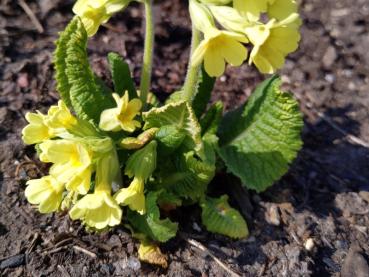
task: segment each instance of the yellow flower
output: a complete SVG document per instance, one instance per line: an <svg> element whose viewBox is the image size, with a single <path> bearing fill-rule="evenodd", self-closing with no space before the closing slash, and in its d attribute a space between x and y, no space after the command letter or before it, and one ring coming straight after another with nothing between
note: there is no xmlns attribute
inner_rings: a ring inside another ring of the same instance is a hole
<svg viewBox="0 0 369 277"><path fill-rule="evenodd" d="M110 194L111 193L104 190L97 190L92 194L88 194L78 201L70 211L69 214L72 219L75 220L79 219L89 226L98 229L103 229L109 226L114 226L120 224L122 215L122 210Z"/></svg>
<svg viewBox="0 0 369 277"><path fill-rule="evenodd" d="M46 140L54 137L54 134L50 128L45 124L45 120L46 116L43 114L39 112L35 113L31 113L29 112L25 115L26 119L29 123L22 131L22 140L23 140L25 144L34 144L39 143Z"/></svg>
<svg viewBox="0 0 369 277"><path fill-rule="evenodd" d="M77 124L77 120L71 113L63 101L59 100L58 105L56 106L51 106L45 119L45 121L48 127L52 129L54 133L59 134L65 132L67 128L68 129Z"/></svg>
<svg viewBox="0 0 369 277"><path fill-rule="evenodd" d="M260 16L260 14L267 11L268 3L269 3L275 0L234 0L233 3L233 7L238 10L241 14L245 16L251 21L255 21L259 20Z"/></svg>
<svg viewBox="0 0 369 277"><path fill-rule="evenodd" d="M66 106L63 101L60 100L57 106L51 106L49 110L47 116L39 112L35 113L26 113L26 119L29 123L22 131L22 137L23 141L27 144L32 144L39 143L54 137L61 136L66 136L67 132L67 129L77 124L77 120L70 112Z"/></svg>
<svg viewBox="0 0 369 277"><path fill-rule="evenodd" d="M75 4L73 8L73 12L80 17L82 21L87 33L90 37L94 35L97 31L100 25L107 22L113 14L125 8L129 4L130 0L78 0Z"/></svg>
<svg viewBox="0 0 369 277"><path fill-rule="evenodd" d="M77 192L80 194L86 194L90 188L90 182L92 171L92 156L88 149L81 143L68 140L49 140L40 144L41 153L40 156L40 160L44 162L50 162L55 164L50 169L50 174L60 182L65 184L67 189L73 191Z"/></svg>
<svg viewBox="0 0 369 277"><path fill-rule="evenodd" d="M234 32L225 31L221 31L215 28L209 28L205 33L205 39L203 40L195 51L191 59L191 66L197 66L204 60L205 71L211 76L219 77L225 72L225 63L227 62L234 66L240 66L247 57L247 49L242 43L248 42L245 36Z"/></svg>
<svg viewBox="0 0 369 277"><path fill-rule="evenodd" d="M50 213L58 210L60 206L62 199L62 194L64 189L64 185L59 182L51 176L45 176L44 178L31 180L27 182L27 187L25 191L25 195L28 201L32 204L39 204L39 211L42 213Z"/></svg>
<svg viewBox="0 0 369 277"><path fill-rule="evenodd" d="M133 99L130 102L129 99L128 92L125 92L124 96L120 98L118 94L114 93L113 95L118 107L105 110L101 114L99 126L102 130L109 131L114 131L114 132L122 130L129 132L133 132L137 128L141 126L140 122L133 119L139 114L141 109L142 105L141 101L137 98Z"/></svg>
<svg viewBox="0 0 369 277"><path fill-rule="evenodd" d="M246 16L248 20L253 21L259 21L261 13L267 13L270 19L282 20L294 13L297 13L298 7L296 0L233 0L233 7L239 11L242 15Z"/></svg>
<svg viewBox="0 0 369 277"><path fill-rule="evenodd" d="M80 219L89 226L98 229L103 229L108 226L113 226L117 225L121 222L122 210L111 195L111 191L112 183L117 180L117 175L119 175L119 161L116 152L112 150L110 153L107 153L98 159L96 169L96 179L95 190L93 194L88 194L78 201L70 211L70 215L73 220Z"/></svg>
<svg viewBox="0 0 369 277"><path fill-rule="evenodd" d="M269 4L267 12L269 17L270 18L274 18L278 20L282 20L288 18L291 14L299 12L298 11L298 6L296 1L294 0L271 0Z"/></svg>
<svg viewBox="0 0 369 277"><path fill-rule="evenodd" d="M216 5L226 5L232 1L233 0L201 0L199 1L205 4Z"/></svg>
<svg viewBox="0 0 369 277"><path fill-rule="evenodd" d="M128 188L124 188L119 190L115 195L114 197L117 202L122 205L128 205L130 209L139 212L140 214L144 214L146 212L145 205L144 187L144 183L142 179L138 178L134 178L132 182Z"/></svg>
<svg viewBox="0 0 369 277"><path fill-rule="evenodd" d="M277 22L274 20L269 21L266 25L262 24L247 28L245 32L254 46L250 56L249 64L254 63L260 72L271 74L284 65L286 55L293 52L298 48L298 43L300 39L300 35L298 29L294 23L298 20L298 14L292 14L291 16L281 22Z"/></svg>

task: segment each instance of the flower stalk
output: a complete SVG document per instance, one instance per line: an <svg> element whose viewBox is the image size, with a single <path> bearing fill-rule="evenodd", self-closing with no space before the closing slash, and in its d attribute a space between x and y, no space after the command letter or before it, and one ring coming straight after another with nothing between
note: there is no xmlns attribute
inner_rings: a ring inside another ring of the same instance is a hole
<svg viewBox="0 0 369 277"><path fill-rule="evenodd" d="M149 92L150 87L152 67L153 59L154 37L154 23L153 8L153 4L152 0L144 0L145 12L145 38L143 59L143 63L141 75L140 86L140 97L143 104L143 110L145 110L147 100L147 96Z"/></svg>
<svg viewBox="0 0 369 277"><path fill-rule="evenodd" d="M191 58L193 54L199 45L201 41L201 33L192 23L192 32L191 47L188 68L183 88L183 92L184 100L191 102L193 99L195 92L199 79L199 75L201 64L195 66L191 65Z"/></svg>

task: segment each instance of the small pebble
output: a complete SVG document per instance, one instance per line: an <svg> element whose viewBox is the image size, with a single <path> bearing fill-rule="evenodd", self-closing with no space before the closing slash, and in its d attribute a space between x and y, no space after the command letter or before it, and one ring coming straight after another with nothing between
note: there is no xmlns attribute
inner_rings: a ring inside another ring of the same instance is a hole
<svg viewBox="0 0 369 277"><path fill-rule="evenodd" d="M137 271L141 268L141 264L139 260L138 259L134 257L130 257L129 259L128 257L127 263L127 267L131 268L132 270Z"/></svg>
<svg viewBox="0 0 369 277"><path fill-rule="evenodd" d="M193 227L194 230L198 232L201 232L202 230L199 225L195 222L194 222L192 227Z"/></svg>
<svg viewBox="0 0 369 277"><path fill-rule="evenodd" d="M20 254L20 255L13 256L8 258L8 259L3 260L0 264L0 269L11 268L17 267L23 265L25 262L25 256L24 254Z"/></svg>
<svg viewBox="0 0 369 277"><path fill-rule="evenodd" d="M277 226L281 225L280 224L280 216L278 208L276 205L272 205L267 209L266 214L266 221L271 224Z"/></svg>
<svg viewBox="0 0 369 277"><path fill-rule="evenodd" d="M311 238L309 238L305 241L304 246L307 251L309 251L313 250L313 249L315 245L314 240Z"/></svg>

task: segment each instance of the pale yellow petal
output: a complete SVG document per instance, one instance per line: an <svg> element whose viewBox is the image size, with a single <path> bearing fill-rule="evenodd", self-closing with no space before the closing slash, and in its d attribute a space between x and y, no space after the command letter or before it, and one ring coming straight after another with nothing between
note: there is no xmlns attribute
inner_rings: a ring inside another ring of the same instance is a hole
<svg viewBox="0 0 369 277"><path fill-rule="evenodd" d="M214 77L218 77L222 75L224 73L225 69L225 63L224 59L221 55L221 53L218 48L217 50L211 48L205 53L204 62L205 69L209 76Z"/></svg>
<svg viewBox="0 0 369 277"><path fill-rule="evenodd" d="M247 56L247 49L240 43L232 39L228 39L224 41L224 46L222 49L222 55L228 63L234 66L239 66L246 60Z"/></svg>
<svg viewBox="0 0 369 277"><path fill-rule="evenodd" d="M117 114L118 116L119 112L117 108L111 108L113 109L108 109L103 111L101 114L99 125L99 128L106 131L118 131L120 130L119 126L120 126L119 120L117 118Z"/></svg>

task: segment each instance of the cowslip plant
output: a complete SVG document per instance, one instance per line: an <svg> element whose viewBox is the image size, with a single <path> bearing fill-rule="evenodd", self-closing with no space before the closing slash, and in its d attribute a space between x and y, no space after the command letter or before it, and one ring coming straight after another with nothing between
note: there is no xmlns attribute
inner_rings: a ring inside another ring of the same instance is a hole
<svg viewBox="0 0 369 277"><path fill-rule="evenodd" d="M146 23L145 44L140 86L136 88L127 63L117 53L110 53L108 57L114 89L109 88L90 68L86 49L88 41L109 18L129 5L130 0L78 0L72 9L76 15L58 38L54 55L55 76L61 100L45 114L38 112L25 114L29 124L21 131L26 144L35 144L40 160L51 164L49 175L27 182L25 194L30 203L37 205L41 214L67 210L71 219L81 221L88 230L101 231L124 223L142 243L138 252L141 259L165 267L167 263L157 244L174 238L179 226L169 218L163 218L163 211L168 212L181 206L198 204L202 208L201 220L207 230L237 239L247 237L248 231L246 223L239 212L230 205L226 194L217 199L206 194L208 186L218 171L226 169L238 177L246 188L261 192L268 188L285 173L302 145L300 134L303 125L297 102L291 94L280 90L280 80L276 75L262 82L246 102L236 109L224 115L221 101L208 106L216 78L224 73L226 65L240 66L247 60L263 73L273 73L283 66L286 55L296 50L300 38L298 29L301 24L295 0L189 0L189 10L192 21L192 42L188 71L183 86L169 97L165 103L160 103L150 91L154 34L153 5L151 0L140 0L145 9Z"/></svg>

